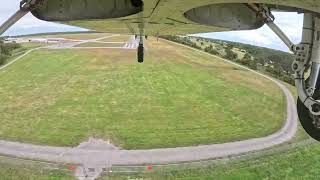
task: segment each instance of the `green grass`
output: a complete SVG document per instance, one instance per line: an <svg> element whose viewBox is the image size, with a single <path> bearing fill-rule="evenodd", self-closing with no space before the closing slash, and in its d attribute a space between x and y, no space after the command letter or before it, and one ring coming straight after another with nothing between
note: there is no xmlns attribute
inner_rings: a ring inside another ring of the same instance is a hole
<svg viewBox="0 0 320 180"><path fill-rule="evenodd" d="M71 174L64 173L64 172L56 170L42 170L26 167L20 166L16 166L5 164L0 163L0 174L1 180L72 180L74 179Z"/></svg>
<svg viewBox="0 0 320 180"><path fill-rule="evenodd" d="M114 173L102 177L98 180L142 179L144 180L177 179L207 179L232 180L243 179L254 180L258 179L273 180L291 179L308 180L317 180L320 174L318 170L320 161L320 144L309 144L294 146L288 149L284 149L288 144L303 143L310 138L300 125L296 136L290 141L284 144L276 146L269 150L257 152L257 155L249 155L240 159L218 162L206 162L186 165L182 164L177 166L171 165L161 167L154 166L152 171L148 171L144 166L132 169L143 173L126 173L116 172L119 170L132 170L124 167L114 167ZM286 84L295 97L297 95L296 91L293 86Z"/></svg>
<svg viewBox="0 0 320 180"><path fill-rule="evenodd" d="M4 65L9 63L29 50L39 47L49 45L46 43L22 43L20 48L15 49L11 52L11 56L7 59L6 60L4 64L0 65L0 67Z"/></svg>
<svg viewBox="0 0 320 180"><path fill-rule="evenodd" d="M74 171L68 170L68 167L64 165L54 164L42 162L27 160L19 159L17 158L0 156L0 179L3 180L71 180L75 179L73 173L74 175Z"/></svg>
<svg viewBox="0 0 320 180"><path fill-rule="evenodd" d="M111 140L118 145L130 149L137 149L184 146L227 142L265 136L278 130L283 123L285 103L282 93L274 84L245 70L237 68L206 55L196 53L187 49L149 40L148 51L145 64L139 64L135 62L135 51L121 50L92 50L88 51L76 50L40 50L28 55L22 60L16 63L0 73L0 106L1 118L0 135L1 139L53 145L74 146L92 136Z"/></svg>
<svg viewBox="0 0 320 180"><path fill-rule="evenodd" d="M320 174L319 170L320 166L320 144L313 144L283 152L254 159L240 161L236 163L234 162L230 162L222 164L201 169L193 169L176 171L148 173L144 174L130 174L132 175L115 174L100 179L176 179L213 179L229 180L244 179L249 180L264 179L281 180L286 179L313 180L319 179Z"/></svg>

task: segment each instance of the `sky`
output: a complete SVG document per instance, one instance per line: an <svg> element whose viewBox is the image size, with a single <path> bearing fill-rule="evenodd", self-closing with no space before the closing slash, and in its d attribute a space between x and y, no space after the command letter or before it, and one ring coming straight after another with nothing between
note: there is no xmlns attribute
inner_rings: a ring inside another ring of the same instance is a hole
<svg viewBox="0 0 320 180"><path fill-rule="evenodd" d="M250 44L260 46L281 50L288 51L288 49L285 45L267 26L263 26L263 27L257 30L244 31L228 32L221 32L201 34L197 34L197 36L226 40ZM86 31L86 29L64 25L42 21L35 18L30 14L29 14L23 18L16 24L5 33L4 36L9 36L50 32L78 31ZM303 14L278 12L274 14L276 18L275 22L289 37L294 43L299 43L301 37L303 21ZM18 10L20 0L1 0L6 2L1 2L0 11L0 23L2 23L14 13Z"/></svg>

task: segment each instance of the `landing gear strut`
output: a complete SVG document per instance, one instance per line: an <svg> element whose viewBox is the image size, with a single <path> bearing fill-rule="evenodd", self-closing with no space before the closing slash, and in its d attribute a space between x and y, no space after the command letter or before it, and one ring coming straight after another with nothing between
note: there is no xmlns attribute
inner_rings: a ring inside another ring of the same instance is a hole
<svg viewBox="0 0 320 180"><path fill-rule="evenodd" d="M296 57L292 65L295 77L295 83L299 97L297 101L297 109L300 122L307 133L313 138L320 141L320 82L319 78L320 66L320 18L314 14L308 13L304 13L304 21L302 39L301 43L296 45L292 43L288 37L284 34L278 26L273 23L274 19L268 7L258 4L248 4L248 6L257 13L257 14L270 28L288 47L295 55ZM305 78L305 73L311 70L309 78Z"/></svg>
<svg viewBox="0 0 320 180"><path fill-rule="evenodd" d="M303 33L302 40L301 44L296 47L296 58L292 66L292 67L295 72L296 84L298 91L299 97L297 101L297 106L298 114L301 124L305 130L310 136L320 142L320 86L319 82L320 58L320 19L316 16L312 14L305 14L304 17ZM310 74L309 78L305 80L305 73L310 70Z"/></svg>
<svg viewBox="0 0 320 180"><path fill-rule="evenodd" d="M12 26L29 12L33 10L39 6L42 0L22 0L20 3L20 9L6 21L0 26L0 35L1 35Z"/></svg>
<svg viewBox="0 0 320 180"><path fill-rule="evenodd" d="M147 40L147 36L145 34L145 30L144 32L145 25L143 15L143 11L139 14L139 18L140 22L138 26L139 28L139 45L137 51L137 59L139 63L143 63L144 61L144 36ZM137 34L136 37L137 39Z"/></svg>

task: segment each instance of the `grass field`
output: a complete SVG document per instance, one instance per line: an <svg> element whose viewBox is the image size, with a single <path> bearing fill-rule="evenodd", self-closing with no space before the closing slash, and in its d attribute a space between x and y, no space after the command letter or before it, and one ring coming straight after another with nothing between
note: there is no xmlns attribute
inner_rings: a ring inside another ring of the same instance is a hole
<svg viewBox="0 0 320 180"><path fill-rule="evenodd" d="M208 167L204 167L200 168L192 165L188 168L186 165L172 166L167 166L162 169L160 168L154 167L152 171L140 168L140 169L146 173L123 173L115 171L116 172L104 176L98 179L101 180L125 180L129 179L150 180L160 180L165 179L172 180L176 179L185 180L202 179L212 180L210 179L233 180L241 179L250 180L262 179L269 180L279 180L288 179L297 180L295 179L304 180L315 180L319 179L319 171L318 171L320 160L320 145L317 143L302 145L285 150L277 151L288 144L303 143L310 138L300 125L298 131L294 138L288 142L284 144L276 146L271 149L271 153L260 152L258 156L250 156L247 158L242 158L239 160L234 160L213 164ZM289 88L296 94L294 88L290 85L288 85ZM206 163L201 164L205 165Z"/></svg>
<svg viewBox="0 0 320 180"><path fill-rule="evenodd" d="M210 179L229 180L244 179L248 180L265 179L279 180L288 179L311 180L315 180L319 179L320 174L319 170L320 166L320 144L314 144L301 147L284 152L267 156L265 156L247 161L241 161L237 163L233 162L201 169L196 169L158 173L151 173L136 175L114 175L100 179L142 179L146 180L165 179Z"/></svg>
<svg viewBox="0 0 320 180"><path fill-rule="evenodd" d="M15 49L11 52L11 56L7 59L6 60L3 65L7 64L14 60L18 57L22 55L29 50L39 47L49 45L46 43L22 43L20 48Z"/></svg>
<svg viewBox="0 0 320 180"><path fill-rule="evenodd" d="M61 171L55 170L50 171L48 170L41 170L33 168L20 166L15 166L7 164L0 163L0 179L3 180L75 180L75 178L70 174L65 173Z"/></svg>
<svg viewBox="0 0 320 180"><path fill-rule="evenodd" d="M0 135L1 139L53 145L74 146L90 137L109 139L114 143L124 148L131 149L138 149L185 146L226 142L264 136L274 132L280 128L283 122L285 105L282 93L274 84L245 70L235 67L217 59L186 49L150 38L147 42L146 62L142 64L136 63L136 52L132 50L115 50L111 49L93 50L40 50L26 56L23 60L0 72L0 106L1 118Z"/></svg>

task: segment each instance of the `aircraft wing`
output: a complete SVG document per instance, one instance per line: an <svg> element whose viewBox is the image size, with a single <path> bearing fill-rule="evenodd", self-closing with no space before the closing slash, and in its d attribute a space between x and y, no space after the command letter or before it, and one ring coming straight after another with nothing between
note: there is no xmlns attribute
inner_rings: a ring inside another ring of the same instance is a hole
<svg viewBox="0 0 320 180"><path fill-rule="evenodd" d="M238 30L248 30L260 28L265 24L279 37L296 56L292 66L295 78L295 82L299 97L298 102L298 109L299 119L303 127L310 136L319 141L320 141L320 101L319 94L320 90L319 86L320 58L319 54L320 50L320 0L21 0L19 10L4 23L0 27L0 35L26 14L30 12L39 19L82 27L102 32L129 34L139 35L139 44L137 50L137 58L139 63L144 62L144 36L151 35L156 36L178 34L183 35L197 33ZM287 36L274 22L274 17L271 11L287 11L291 12L304 13L303 27L301 40L301 44L294 44ZM305 72L310 72L309 78L305 79Z"/></svg>
<svg viewBox="0 0 320 180"><path fill-rule="evenodd" d="M244 3L258 3L271 4L274 10L287 11L295 11L302 12L307 11L320 12L319 0L258 0L250 1L252 0L143 0L108 0L42 0L41 5L32 11L32 14L39 19L61 23L103 32L129 34L139 34L139 26L143 25L145 35L157 35L186 34L212 32L239 30L247 30L260 28L264 24L250 8Z"/></svg>

